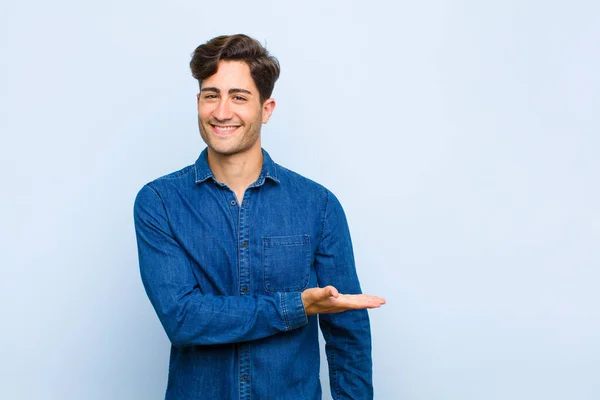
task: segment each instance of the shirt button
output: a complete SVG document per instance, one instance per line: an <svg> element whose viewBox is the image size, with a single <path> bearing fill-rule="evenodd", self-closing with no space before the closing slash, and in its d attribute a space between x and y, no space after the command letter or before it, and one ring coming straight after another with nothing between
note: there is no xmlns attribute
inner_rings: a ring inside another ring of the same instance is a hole
<svg viewBox="0 0 600 400"><path fill-rule="evenodd" d="M234 200L232 200L231 203L232 206L236 205L236 201Z"/></svg>
<svg viewBox="0 0 600 400"><path fill-rule="evenodd" d="M242 377L242 381L247 381L248 377L247 379L247 375L243 375Z"/></svg>
<svg viewBox="0 0 600 400"><path fill-rule="evenodd" d="M243 286L241 290L242 290L243 293L246 293L248 290L246 286Z"/></svg>
<svg viewBox="0 0 600 400"><path fill-rule="evenodd" d="M246 248L248 244L247 243L245 240L242 244L242 247L245 248Z"/></svg>

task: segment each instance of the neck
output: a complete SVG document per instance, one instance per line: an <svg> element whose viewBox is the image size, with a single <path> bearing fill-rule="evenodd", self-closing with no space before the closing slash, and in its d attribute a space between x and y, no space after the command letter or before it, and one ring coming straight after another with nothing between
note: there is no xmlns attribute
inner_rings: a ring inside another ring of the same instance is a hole
<svg viewBox="0 0 600 400"><path fill-rule="evenodd" d="M208 147L208 164L216 179L220 182L224 183L236 193L245 191L247 187L258 179L262 168L263 157L260 145L253 147L245 152L229 155L217 154Z"/></svg>

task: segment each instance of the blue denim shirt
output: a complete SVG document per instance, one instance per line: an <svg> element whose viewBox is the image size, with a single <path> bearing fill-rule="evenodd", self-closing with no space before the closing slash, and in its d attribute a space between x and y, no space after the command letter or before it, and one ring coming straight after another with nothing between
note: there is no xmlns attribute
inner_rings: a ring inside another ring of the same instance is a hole
<svg viewBox="0 0 600 400"><path fill-rule="evenodd" d="M333 399L372 399L371 337L367 310L355 310L336 314L306 315L301 298L303 289L319 286L334 285L341 293L356 294L361 292L356 272L350 235L344 212L337 198L324 187L273 162L268 153L263 150L263 164L259 178L248 187L239 205L232 190L216 180L209 167L205 148L195 164L148 183L137 195L134 212L141 276L147 294L172 344L171 349L166 399L198 399L221 400L233 399L280 400L320 399L318 324L325 338Z"/></svg>

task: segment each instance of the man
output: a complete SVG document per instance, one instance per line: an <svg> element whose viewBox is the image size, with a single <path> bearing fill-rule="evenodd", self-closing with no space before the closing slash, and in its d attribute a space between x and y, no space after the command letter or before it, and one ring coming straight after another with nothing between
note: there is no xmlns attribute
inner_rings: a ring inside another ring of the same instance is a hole
<svg viewBox="0 0 600 400"><path fill-rule="evenodd" d="M166 399L248 399L269 400L320 399L318 322L325 337L332 395L336 399L372 399L371 340L367 308L375 308L386 302L379 297L362 295L356 273L350 236L344 212L337 198L324 187L275 163L261 147L260 126L267 123L276 105L271 94L279 73L279 64L256 40L244 35L219 36L196 48L190 66L200 85L197 101L200 134L207 146L194 164L145 185L137 195L134 210L141 276L148 296L172 344Z"/></svg>

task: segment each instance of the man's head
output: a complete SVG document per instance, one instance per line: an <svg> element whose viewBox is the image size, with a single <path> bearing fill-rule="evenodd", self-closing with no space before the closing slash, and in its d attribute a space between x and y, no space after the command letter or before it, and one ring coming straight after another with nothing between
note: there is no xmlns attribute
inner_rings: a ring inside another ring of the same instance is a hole
<svg viewBox="0 0 600 400"><path fill-rule="evenodd" d="M276 102L270 97L275 83L279 75L279 65L276 59L270 56L264 47L255 40L244 35L219 36L196 48L190 64L193 76L200 82L200 92L197 96L199 129L203 139L213 153L227 156L252 150L260 152L260 136L261 124L268 122Z"/></svg>
<svg viewBox="0 0 600 400"><path fill-rule="evenodd" d="M259 91L261 104L271 96L275 83L280 75L280 67L277 59L269 54L267 50L256 40L243 34L237 34L228 36L218 36L199 46L194 51L190 65L193 77L197 79L202 87L202 81L216 73L220 61L242 61L248 65L252 79Z"/></svg>

